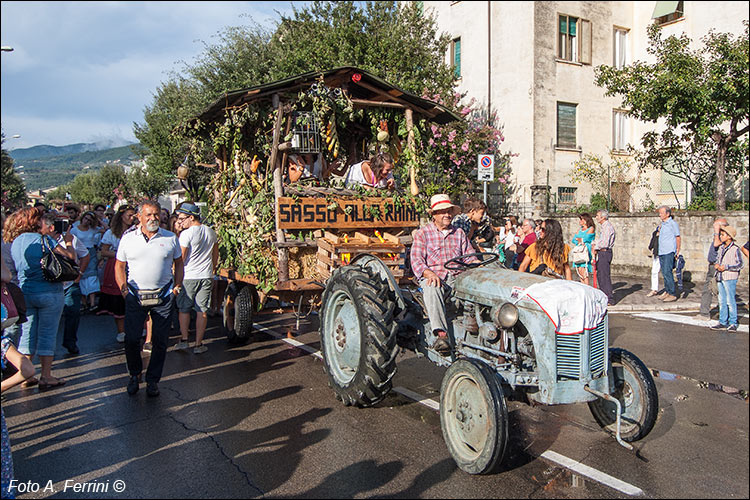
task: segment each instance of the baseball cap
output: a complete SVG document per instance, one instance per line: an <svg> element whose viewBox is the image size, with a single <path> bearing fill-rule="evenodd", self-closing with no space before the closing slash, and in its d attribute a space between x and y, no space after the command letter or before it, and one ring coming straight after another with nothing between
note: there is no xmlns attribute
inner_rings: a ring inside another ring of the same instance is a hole
<svg viewBox="0 0 750 500"><path fill-rule="evenodd" d="M176 212L197 217L199 218L201 214L199 208L195 205L191 203L186 202L181 205L181 207L176 210Z"/></svg>

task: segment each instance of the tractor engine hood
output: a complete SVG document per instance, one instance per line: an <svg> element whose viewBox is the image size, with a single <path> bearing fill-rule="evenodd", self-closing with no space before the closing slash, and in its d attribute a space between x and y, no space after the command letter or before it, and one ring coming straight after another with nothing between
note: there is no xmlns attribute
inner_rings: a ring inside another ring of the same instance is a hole
<svg viewBox="0 0 750 500"><path fill-rule="evenodd" d="M551 278L505 269L499 266L491 265L465 271L457 276L454 290L454 294L461 299L489 306L504 302L515 302L525 289L534 284L543 283ZM517 305L521 306L526 301L522 301Z"/></svg>

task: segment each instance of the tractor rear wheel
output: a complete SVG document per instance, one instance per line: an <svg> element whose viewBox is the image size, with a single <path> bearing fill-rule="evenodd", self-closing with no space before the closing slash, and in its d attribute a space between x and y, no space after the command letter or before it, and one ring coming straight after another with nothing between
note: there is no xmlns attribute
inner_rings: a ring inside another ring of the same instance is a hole
<svg viewBox="0 0 750 500"><path fill-rule="evenodd" d="M397 336L397 324L394 318L396 307L395 298L386 280L368 268L351 265L337 269L329 279L322 299L321 316L321 349L329 382L337 396L344 404L365 407L371 406L381 401L390 390L392 379L396 372Z"/></svg>

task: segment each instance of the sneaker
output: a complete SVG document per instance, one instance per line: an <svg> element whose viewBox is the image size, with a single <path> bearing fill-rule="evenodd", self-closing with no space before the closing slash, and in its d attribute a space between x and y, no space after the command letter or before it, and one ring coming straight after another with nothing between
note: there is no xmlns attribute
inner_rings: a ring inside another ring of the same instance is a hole
<svg viewBox="0 0 750 500"><path fill-rule="evenodd" d="M157 382L147 382L147 384L146 393L148 397L155 397L159 396L160 393Z"/></svg>
<svg viewBox="0 0 750 500"><path fill-rule="evenodd" d="M709 327L713 330L724 330L728 328L728 325L722 324L723 323L718 323L713 325L712 325Z"/></svg>
<svg viewBox="0 0 750 500"><path fill-rule="evenodd" d="M184 340L180 340L175 346L174 349L177 350L184 350L189 348L189 346L188 341Z"/></svg>
<svg viewBox="0 0 750 500"><path fill-rule="evenodd" d="M677 297L673 295L668 295L661 300L664 302L673 302L677 300Z"/></svg>
<svg viewBox="0 0 750 500"><path fill-rule="evenodd" d="M193 350L194 355L195 354L199 354L203 353L207 351L207 346L202 344L201 345L195 346Z"/></svg>
<svg viewBox="0 0 750 500"><path fill-rule="evenodd" d="M646 297L651 297L656 296L658 295L658 291L652 290L646 294Z"/></svg>
<svg viewBox="0 0 750 500"><path fill-rule="evenodd" d="M150 342L145 342L143 346L143 351L146 352L151 352L152 350L152 343Z"/></svg>
<svg viewBox="0 0 750 500"><path fill-rule="evenodd" d="M126 342L125 341L125 333L123 332L121 332L117 334L116 338L117 342L122 343Z"/></svg>
<svg viewBox="0 0 750 500"><path fill-rule="evenodd" d="M657 298L662 300L669 295L666 291L656 296Z"/></svg>
<svg viewBox="0 0 750 500"><path fill-rule="evenodd" d="M438 336L435 341L431 347L441 355L445 355L450 354L451 350L450 344L448 340L446 332L438 330L434 333ZM440 335L441 332L444 335Z"/></svg>
<svg viewBox="0 0 750 500"><path fill-rule="evenodd" d="M137 393L139 389L140 378L141 379L140 375L136 375L138 376L131 376L129 382L127 386L127 391L129 395L133 395Z"/></svg>
<svg viewBox="0 0 750 500"><path fill-rule="evenodd" d="M727 330L729 332L737 332L738 328L738 324L728 325Z"/></svg>

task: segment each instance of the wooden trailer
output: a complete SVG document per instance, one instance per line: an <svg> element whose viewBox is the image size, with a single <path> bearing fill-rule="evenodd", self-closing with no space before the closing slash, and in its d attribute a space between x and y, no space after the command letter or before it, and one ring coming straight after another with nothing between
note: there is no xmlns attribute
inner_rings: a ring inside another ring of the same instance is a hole
<svg viewBox="0 0 750 500"><path fill-rule="evenodd" d="M355 110L395 110L402 112L406 127L406 137L397 137L398 131L391 129L399 146L404 141L406 150L414 154L414 120L423 120L440 124L463 119L441 105L414 95L386 82L369 72L353 67L341 67L327 71L307 73L264 85L225 93L195 119L207 125L224 123L230 111L254 104L270 104L276 112L268 161L268 173L272 176L275 223L273 241L277 256L278 280L270 291L259 293L257 276L238 273L235 269L223 268L218 273L230 281L224 304L224 322L229 338L246 338L250 333L253 313L268 296L296 304L300 315L304 304L314 303L321 295L326 281L333 271L360 253L371 253L381 258L401 280L409 280L408 252L412 231L419 226L419 212L401 196L371 198L347 189L284 183L284 171L289 155L299 150L301 144L297 129L298 114L293 105L305 91L316 85L323 85L348 101ZM337 144L348 165L367 159L370 148L377 140L368 127L353 123L338 131ZM290 253L301 249L314 253L318 261L310 275L290 277ZM408 185L396 187L416 198L419 192L416 181L417 172L410 168ZM225 148L216 155L219 172L231 164L231 156ZM311 232L313 236L302 239L289 237L301 231ZM319 139L314 133L310 141Z"/></svg>

